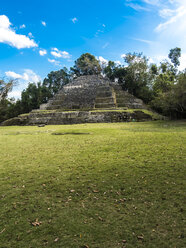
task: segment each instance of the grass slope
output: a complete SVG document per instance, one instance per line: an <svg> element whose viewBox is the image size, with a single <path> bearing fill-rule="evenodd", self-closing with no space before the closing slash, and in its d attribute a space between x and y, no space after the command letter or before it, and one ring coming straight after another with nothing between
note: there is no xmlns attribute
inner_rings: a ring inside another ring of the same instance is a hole
<svg viewBox="0 0 186 248"><path fill-rule="evenodd" d="M68 126L24 127L0 127L0 248L29 248L33 247L86 248L110 248L125 247L129 248L140 247L155 248L159 247L168 248L185 247L184 238L184 186L186 158L186 122L148 122L141 123L88 124ZM62 135L51 135L53 133Z"/></svg>

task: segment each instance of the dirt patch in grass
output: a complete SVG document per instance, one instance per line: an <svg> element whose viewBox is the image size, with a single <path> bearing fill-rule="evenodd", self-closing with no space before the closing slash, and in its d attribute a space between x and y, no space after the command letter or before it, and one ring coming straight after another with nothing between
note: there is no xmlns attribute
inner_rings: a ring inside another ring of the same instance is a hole
<svg viewBox="0 0 186 248"><path fill-rule="evenodd" d="M74 132L66 132L62 133L58 132L60 133L52 133L52 135L90 135L90 133L80 133L76 132L78 133Z"/></svg>

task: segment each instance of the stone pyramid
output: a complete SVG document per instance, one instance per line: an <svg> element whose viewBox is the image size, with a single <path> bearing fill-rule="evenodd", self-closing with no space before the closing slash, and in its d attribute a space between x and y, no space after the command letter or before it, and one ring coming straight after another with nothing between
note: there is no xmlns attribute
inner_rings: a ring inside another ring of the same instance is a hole
<svg viewBox="0 0 186 248"><path fill-rule="evenodd" d="M58 109L65 110L81 110L104 109L128 108L132 109L144 109L147 107L143 103L143 101L135 97L127 92L122 90L121 86L117 82L112 82L108 79L101 76L95 75L89 75L87 76L82 76L75 79L70 83L62 88L47 104L42 104L39 109L54 110Z"/></svg>
<svg viewBox="0 0 186 248"><path fill-rule="evenodd" d="M119 84L101 76L95 75L89 75L87 76L83 76L76 78L70 83L63 87L53 98L49 100L47 104L42 104L38 110L33 110L27 114L20 115L17 117L5 121L2 125L43 125L66 124L91 123L115 122L138 121L142 121L155 119L159 119L159 116L155 115L151 111L147 110L147 106L143 102L143 101L123 90Z"/></svg>

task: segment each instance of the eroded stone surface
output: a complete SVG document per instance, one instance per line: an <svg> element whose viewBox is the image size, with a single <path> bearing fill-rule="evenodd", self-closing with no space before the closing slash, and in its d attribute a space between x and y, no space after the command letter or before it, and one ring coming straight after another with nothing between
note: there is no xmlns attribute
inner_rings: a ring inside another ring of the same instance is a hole
<svg viewBox="0 0 186 248"><path fill-rule="evenodd" d="M91 111L84 111L62 112L47 112L35 111L31 112L28 116L21 116L7 120L1 125L39 125L43 124L48 125L69 124L92 123L101 123L118 122L141 121L152 120L152 116L149 114L147 114L142 111L138 110L133 112L133 113L125 111L115 111L109 110L107 111L101 111L97 112Z"/></svg>

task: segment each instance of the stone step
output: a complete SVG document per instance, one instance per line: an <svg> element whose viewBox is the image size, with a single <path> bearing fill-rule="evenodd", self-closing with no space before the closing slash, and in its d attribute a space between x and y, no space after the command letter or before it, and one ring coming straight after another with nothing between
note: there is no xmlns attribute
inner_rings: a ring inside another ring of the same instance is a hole
<svg viewBox="0 0 186 248"><path fill-rule="evenodd" d="M118 108L123 107L127 107L127 104L125 103L117 103L117 107L120 107Z"/></svg>
<svg viewBox="0 0 186 248"><path fill-rule="evenodd" d="M49 104L54 105L62 105L63 101L64 100L54 100Z"/></svg>
<svg viewBox="0 0 186 248"><path fill-rule="evenodd" d="M55 100L64 100L65 99L65 95L63 94L56 94L54 98L52 99Z"/></svg>
<svg viewBox="0 0 186 248"><path fill-rule="evenodd" d="M112 97L112 92L110 91L111 92L107 91L106 92L102 91L104 92L97 92L97 94L96 98L103 98L108 97Z"/></svg>
<svg viewBox="0 0 186 248"><path fill-rule="evenodd" d="M110 91L111 89L111 87L109 86L102 85L104 86L99 86L97 90L100 91L98 90L105 91Z"/></svg>
<svg viewBox="0 0 186 248"><path fill-rule="evenodd" d="M101 109L108 108L114 108L117 106L113 103L96 103L95 106L95 108L103 108Z"/></svg>
<svg viewBox="0 0 186 248"><path fill-rule="evenodd" d="M131 96L124 92L121 92L117 93L116 91L116 97L119 98L127 98L125 97L130 98L131 98Z"/></svg>
<svg viewBox="0 0 186 248"><path fill-rule="evenodd" d="M114 103L114 98L112 97L106 97L102 98L96 98L95 101L96 105L98 103Z"/></svg>
<svg viewBox="0 0 186 248"><path fill-rule="evenodd" d="M121 104L129 102L130 99L126 98L116 98L116 102L119 104Z"/></svg>
<svg viewBox="0 0 186 248"><path fill-rule="evenodd" d="M49 99L48 102L48 104L52 104L53 100L54 99Z"/></svg>
<svg viewBox="0 0 186 248"><path fill-rule="evenodd" d="M51 105L47 107L47 110L51 110L60 109L61 107L61 105Z"/></svg>

